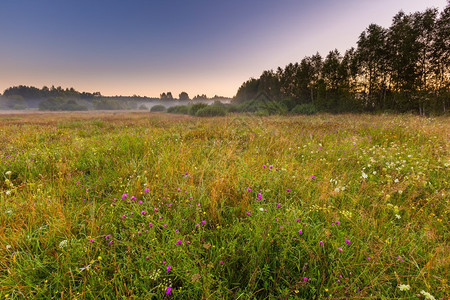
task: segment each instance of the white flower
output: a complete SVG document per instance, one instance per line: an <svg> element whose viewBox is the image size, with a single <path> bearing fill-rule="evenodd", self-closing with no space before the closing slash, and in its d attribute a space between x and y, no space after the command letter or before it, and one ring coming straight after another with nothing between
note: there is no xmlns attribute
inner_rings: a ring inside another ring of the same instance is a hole
<svg viewBox="0 0 450 300"><path fill-rule="evenodd" d="M401 216L399 214L395 214L395 216L397 219L401 219Z"/></svg>
<svg viewBox="0 0 450 300"><path fill-rule="evenodd" d="M13 172L10 171L5 172L6 175L9 175Z"/></svg>
<svg viewBox="0 0 450 300"><path fill-rule="evenodd" d="M402 190L398 190L398 193L401 194L404 192Z"/></svg>
<svg viewBox="0 0 450 300"><path fill-rule="evenodd" d="M64 240L59 243L59 248L63 249L63 248L67 247L68 243L68 241L66 240Z"/></svg>
<svg viewBox="0 0 450 300"><path fill-rule="evenodd" d="M263 208L259 208L260 211L264 211L264 209Z"/></svg>
<svg viewBox="0 0 450 300"><path fill-rule="evenodd" d="M6 245L6 249L8 250L12 248L11 245Z"/></svg>
<svg viewBox="0 0 450 300"><path fill-rule="evenodd" d="M395 179L394 182L397 183L400 181L397 179Z"/></svg>
<svg viewBox="0 0 450 300"><path fill-rule="evenodd" d="M79 269L80 273L81 272L85 270L89 270L91 267L91 266L90 264L86 266Z"/></svg>
<svg viewBox="0 0 450 300"><path fill-rule="evenodd" d="M400 291L406 291L410 290L410 285L400 284L399 287Z"/></svg>
<svg viewBox="0 0 450 300"><path fill-rule="evenodd" d="M10 195L11 193L11 191L9 189L7 192L6 190L6 195Z"/></svg>
<svg viewBox="0 0 450 300"><path fill-rule="evenodd" d="M435 297L430 294L431 293L425 292L423 289L420 293L425 296L425 299L434 300L435 300Z"/></svg>
<svg viewBox="0 0 450 300"><path fill-rule="evenodd" d="M337 193L340 191L340 188L338 187L333 190Z"/></svg>
<svg viewBox="0 0 450 300"><path fill-rule="evenodd" d="M362 178L366 179L368 176L366 173L362 172Z"/></svg>
<svg viewBox="0 0 450 300"><path fill-rule="evenodd" d="M375 171L373 171L373 175L376 175L378 173Z"/></svg>

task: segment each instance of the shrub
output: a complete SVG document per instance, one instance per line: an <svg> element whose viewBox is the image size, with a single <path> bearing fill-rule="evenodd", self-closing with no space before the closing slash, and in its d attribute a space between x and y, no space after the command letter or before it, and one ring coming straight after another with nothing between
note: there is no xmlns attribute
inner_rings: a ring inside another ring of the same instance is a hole
<svg viewBox="0 0 450 300"><path fill-rule="evenodd" d="M169 107L167 110L168 113L179 114L188 114L189 112L189 107L184 105L177 105L175 106Z"/></svg>
<svg viewBox="0 0 450 300"><path fill-rule="evenodd" d="M317 111L314 105L312 104L300 104L296 106L291 110L291 113L296 114L308 115L312 115L317 113Z"/></svg>
<svg viewBox="0 0 450 300"><path fill-rule="evenodd" d="M197 111L196 116L203 117L221 116L225 116L227 112L225 108L224 107L216 106L207 106Z"/></svg>
<svg viewBox="0 0 450 300"><path fill-rule="evenodd" d="M145 104L141 104L139 107L139 110L148 110L147 106Z"/></svg>
<svg viewBox="0 0 450 300"><path fill-rule="evenodd" d="M204 103L196 103L189 107L189 114L195 116L199 110L203 109L207 107L208 107L208 105Z"/></svg>
<svg viewBox="0 0 450 300"><path fill-rule="evenodd" d="M162 112L166 111L166 107L162 105L153 105L155 106L151 107L150 111L153 112Z"/></svg>

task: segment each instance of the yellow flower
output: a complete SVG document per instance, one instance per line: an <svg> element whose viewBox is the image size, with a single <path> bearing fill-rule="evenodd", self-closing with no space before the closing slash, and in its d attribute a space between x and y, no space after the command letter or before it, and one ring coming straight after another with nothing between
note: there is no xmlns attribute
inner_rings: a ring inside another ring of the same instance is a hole
<svg viewBox="0 0 450 300"><path fill-rule="evenodd" d="M102 260L102 257L100 256L99 255L97 259L100 261Z"/></svg>

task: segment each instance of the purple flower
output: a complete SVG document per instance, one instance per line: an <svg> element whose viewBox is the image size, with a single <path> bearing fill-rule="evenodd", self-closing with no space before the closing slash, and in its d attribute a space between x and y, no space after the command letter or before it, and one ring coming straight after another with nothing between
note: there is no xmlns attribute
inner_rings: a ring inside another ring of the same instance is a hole
<svg viewBox="0 0 450 300"><path fill-rule="evenodd" d="M323 245L323 241L319 241L319 244L322 245Z"/></svg>
<svg viewBox="0 0 450 300"><path fill-rule="evenodd" d="M345 242L349 245L351 244L350 240L346 240Z"/></svg>
<svg viewBox="0 0 450 300"><path fill-rule="evenodd" d="M140 199L138 203L141 204L144 202L141 200Z"/></svg>
<svg viewBox="0 0 450 300"><path fill-rule="evenodd" d="M299 230L298 233L301 234L302 234L302 230Z"/></svg>
<svg viewBox="0 0 450 300"><path fill-rule="evenodd" d="M142 211L141 214L144 215L146 214L146 211Z"/></svg>
<svg viewBox="0 0 450 300"><path fill-rule="evenodd" d="M270 171L273 167L271 164L269 167Z"/></svg>
<svg viewBox="0 0 450 300"><path fill-rule="evenodd" d="M311 179L315 179L316 177L317 176L313 175L312 174Z"/></svg>
<svg viewBox="0 0 450 300"><path fill-rule="evenodd" d="M287 192L290 192L291 190L292 189L287 189Z"/></svg>
<svg viewBox="0 0 450 300"><path fill-rule="evenodd" d="M112 240L107 244L112 245L113 243L113 241Z"/></svg>
<svg viewBox="0 0 450 300"><path fill-rule="evenodd" d="M123 194L122 196L122 200L124 200L127 196L128 198L128 194Z"/></svg>
<svg viewBox="0 0 450 300"><path fill-rule="evenodd" d="M220 261L220 264L223 265L223 261Z"/></svg>
<svg viewBox="0 0 450 300"><path fill-rule="evenodd" d="M144 259L149 260L149 256L145 256L147 257Z"/></svg>
<svg viewBox="0 0 450 300"><path fill-rule="evenodd" d="M146 193L149 192L149 188L147 188L143 191Z"/></svg>
<svg viewBox="0 0 450 300"><path fill-rule="evenodd" d="M250 216L251 214L251 212L247 212L246 214Z"/></svg>
<svg viewBox="0 0 450 300"><path fill-rule="evenodd" d="M172 268L170 264L169 264L166 270L167 273L169 273Z"/></svg>
<svg viewBox="0 0 450 300"><path fill-rule="evenodd" d="M94 243L94 239L93 239L88 240L92 243L93 241Z"/></svg>
<svg viewBox="0 0 450 300"><path fill-rule="evenodd" d="M109 234L105 236L105 239L107 239L111 238L111 235Z"/></svg>
<svg viewBox="0 0 450 300"><path fill-rule="evenodd" d="M279 202L277 205L277 208L280 208L281 206L281 204Z"/></svg>
<svg viewBox="0 0 450 300"><path fill-rule="evenodd" d="M368 259L369 260L372 258L369 256Z"/></svg>
<svg viewBox="0 0 450 300"><path fill-rule="evenodd" d="M167 287L166 295L170 295L171 293L172 288L170 287L171 286Z"/></svg>
<svg viewBox="0 0 450 300"><path fill-rule="evenodd" d="M336 225L339 225L341 223L338 221L336 221Z"/></svg>
<svg viewBox="0 0 450 300"><path fill-rule="evenodd" d="M247 191L250 192L253 190L250 188L248 188Z"/></svg>
<svg viewBox="0 0 450 300"><path fill-rule="evenodd" d="M266 165L265 164L261 167L266 168Z"/></svg>
<svg viewBox="0 0 450 300"><path fill-rule="evenodd" d="M343 251L342 248L338 248L339 251Z"/></svg>
<svg viewBox="0 0 450 300"><path fill-rule="evenodd" d="M122 215L121 219L122 217L122 219L126 218L126 215Z"/></svg>
<svg viewBox="0 0 450 300"><path fill-rule="evenodd" d="M136 197L135 196L131 196L130 200L136 200Z"/></svg>
<svg viewBox="0 0 450 300"><path fill-rule="evenodd" d="M206 220L204 220L201 222L203 226L204 225L206 224Z"/></svg>
<svg viewBox="0 0 450 300"><path fill-rule="evenodd" d="M182 242L182 240L177 240L176 245L180 245Z"/></svg>
<svg viewBox="0 0 450 300"><path fill-rule="evenodd" d="M309 280L307 279L309 278L305 277L303 279L305 282Z"/></svg>
<svg viewBox="0 0 450 300"><path fill-rule="evenodd" d="M149 223L149 228L153 227L153 224L151 223Z"/></svg>

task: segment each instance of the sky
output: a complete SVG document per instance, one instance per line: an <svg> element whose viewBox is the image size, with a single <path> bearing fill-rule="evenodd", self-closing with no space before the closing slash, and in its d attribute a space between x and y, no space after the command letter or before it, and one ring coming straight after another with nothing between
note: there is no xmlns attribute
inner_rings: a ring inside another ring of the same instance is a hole
<svg viewBox="0 0 450 300"><path fill-rule="evenodd" d="M263 71L298 62L304 57L318 52L323 56L335 48L342 53L356 44L359 34L372 23L389 28L393 16L401 10L407 13L422 11L428 7L437 7L441 12L447 4L445 0L225 0L40 0L0 0L0 93L10 86L25 85L38 87L54 85L89 92L99 91L104 95L134 95L157 97L163 92L171 92L176 98L183 90L192 97L199 94L233 97L242 83L252 77L257 79Z"/></svg>

